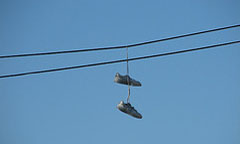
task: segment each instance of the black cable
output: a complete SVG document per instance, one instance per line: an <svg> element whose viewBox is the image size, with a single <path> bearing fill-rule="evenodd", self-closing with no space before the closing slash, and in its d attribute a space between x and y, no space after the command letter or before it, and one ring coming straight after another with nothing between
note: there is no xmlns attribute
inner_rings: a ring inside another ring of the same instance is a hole
<svg viewBox="0 0 240 144"><path fill-rule="evenodd" d="M29 72L13 74L5 75L0 76L0 80L2 78L16 77L20 76L36 74L52 72L67 70L73 69L77 69L81 68L97 66L110 64L119 63L127 61L127 59L121 59L119 60L111 61L96 63L83 65L67 67L59 68L44 70ZM172 52L165 53L152 55L139 57L133 58L128 59L128 61L132 61L144 59L158 57L170 55L174 55L176 54L189 52L194 51L198 51L200 50L213 48L222 46L229 45L237 43L240 43L240 40L236 41L229 42L218 44L207 46L196 48L184 50Z"/></svg>
<svg viewBox="0 0 240 144"><path fill-rule="evenodd" d="M0 56L0 59L7 58L22 57L33 56L50 55L60 54L73 53L84 52L93 51L108 50L119 49L129 47L136 47L138 46L150 44L159 42L171 40L196 35L212 32L228 29L238 27L240 26L240 24L236 24L238 25L234 25L223 27L218 28L214 29L197 32L188 34L184 34L182 35L165 38L161 39L144 42L133 44L117 46L108 47L96 48L87 49L69 50L62 51L48 52L33 53L23 54L16 54L10 55Z"/></svg>

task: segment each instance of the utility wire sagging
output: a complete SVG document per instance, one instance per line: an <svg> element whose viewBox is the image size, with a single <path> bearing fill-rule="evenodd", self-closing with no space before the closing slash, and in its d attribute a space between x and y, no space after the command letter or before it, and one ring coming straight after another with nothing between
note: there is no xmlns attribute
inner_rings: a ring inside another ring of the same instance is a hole
<svg viewBox="0 0 240 144"><path fill-rule="evenodd" d="M127 60L130 61L134 61L139 60L152 58L157 57L172 55L189 52L198 51L206 49L215 48L222 46L230 45L240 43L240 40L235 40L237 41L234 41L223 43L212 45L201 47L189 49L177 51L165 53L158 54L146 56L131 58L127 59L123 59L111 61L95 63L91 64L80 65L78 66L74 66L59 68L51 69L36 71L13 74L5 75L0 76L0 79L5 78L16 77L29 75L45 73L61 71L74 69L78 69L87 67L91 67L96 66L105 65L117 63L126 62Z"/></svg>
<svg viewBox="0 0 240 144"><path fill-rule="evenodd" d="M52 55L61 54L74 53L85 52L94 51L107 50L120 49L128 47L128 48L135 47L139 46L144 45L161 42L175 39L187 37L197 35L206 33L219 31L228 29L233 28L240 27L240 24L236 24L236 25L227 26L213 29L203 31L192 33L175 36L161 39L144 42L140 42L140 43L126 45L118 46L107 47L97 48L86 49L70 50L61 51L49 52L32 53L24 54L16 54L10 55L0 56L0 59L7 58L27 57L32 56Z"/></svg>

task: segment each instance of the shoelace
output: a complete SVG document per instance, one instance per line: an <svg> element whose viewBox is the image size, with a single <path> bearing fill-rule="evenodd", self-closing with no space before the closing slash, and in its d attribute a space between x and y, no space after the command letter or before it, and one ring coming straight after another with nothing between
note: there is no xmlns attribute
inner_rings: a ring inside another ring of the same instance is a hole
<svg viewBox="0 0 240 144"><path fill-rule="evenodd" d="M128 94L127 103L129 103L130 93L130 79L129 72L128 59L128 47L126 47L126 50L127 54L126 52L127 58L127 62L126 60L127 64L127 75L128 89Z"/></svg>

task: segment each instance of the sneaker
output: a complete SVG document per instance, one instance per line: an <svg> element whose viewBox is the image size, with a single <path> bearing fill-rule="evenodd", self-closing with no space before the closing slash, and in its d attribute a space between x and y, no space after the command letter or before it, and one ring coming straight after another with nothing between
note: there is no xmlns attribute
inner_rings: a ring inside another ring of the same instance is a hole
<svg viewBox="0 0 240 144"><path fill-rule="evenodd" d="M130 103L126 103L126 105L123 101L119 101L121 102L117 105L117 108L121 111L134 117L140 119L142 119L142 115L135 110L134 107L132 107Z"/></svg>
<svg viewBox="0 0 240 144"><path fill-rule="evenodd" d="M133 86L141 86L141 83L140 82L135 80L131 78L129 77L131 76L125 75L121 75L118 73L116 73L115 77L114 82L121 84L123 84L128 85L128 78L129 80L129 85Z"/></svg>

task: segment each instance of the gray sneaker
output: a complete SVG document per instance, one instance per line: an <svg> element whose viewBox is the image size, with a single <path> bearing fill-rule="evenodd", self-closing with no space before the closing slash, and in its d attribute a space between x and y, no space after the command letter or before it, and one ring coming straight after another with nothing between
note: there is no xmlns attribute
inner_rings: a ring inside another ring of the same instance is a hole
<svg viewBox="0 0 240 144"><path fill-rule="evenodd" d="M126 103L126 105L123 101L119 101L121 102L117 105L117 108L121 111L134 117L140 119L142 119L142 115L135 110L134 107L132 107L130 103Z"/></svg>
<svg viewBox="0 0 240 144"><path fill-rule="evenodd" d="M115 77L114 82L121 84L129 85L128 84L128 78L129 80L129 84L132 86L141 86L141 83L140 82L133 79L129 76L127 75L121 75L118 73L116 73Z"/></svg>

